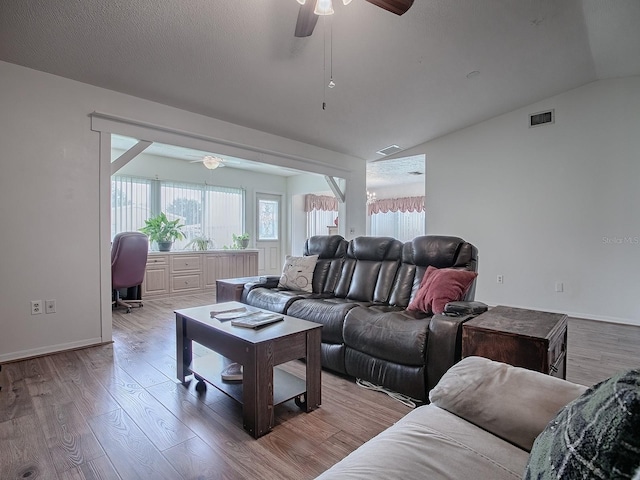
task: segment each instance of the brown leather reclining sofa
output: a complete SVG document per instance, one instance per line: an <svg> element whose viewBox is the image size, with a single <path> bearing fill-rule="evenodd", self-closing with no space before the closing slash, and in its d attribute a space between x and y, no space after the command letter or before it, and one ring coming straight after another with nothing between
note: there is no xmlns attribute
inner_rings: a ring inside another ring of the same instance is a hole
<svg viewBox="0 0 640 480"><path fill-rule="evenodd" d="M470 316L431 315L406 309L418 289L427 266L477 271L477 248L460 238L448 236L422 236L406 243L387 237L358 237L348 242L340 235L310 237L305 243L304 255L318 255L312 281L312 293L279 288L277 276L263 278L261 283L246 284L241 301L250 305L322 324L322 364L325 368L365 380L425 402L428 392L448 369L461 358L462 325ZM474 282L463 300L473 300L475 286Z"/></svg>

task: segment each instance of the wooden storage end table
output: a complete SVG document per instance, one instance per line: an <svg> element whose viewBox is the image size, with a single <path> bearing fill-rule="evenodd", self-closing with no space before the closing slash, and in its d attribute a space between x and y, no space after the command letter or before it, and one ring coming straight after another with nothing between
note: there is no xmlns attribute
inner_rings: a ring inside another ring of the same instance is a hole
<svg viewBox="0 0 640 480"><path fill-rule="evenodd" d="M462 357L475 355L548 374L565 379L566 375L567 315L501 306L497 306L463 324Z"/></svg>
<svg viewBox="0 0 640 480"><path fill-rule="evenodd" d="M307 412L319 407L321 400L321 324L284 315L284 320L258 329L252 329L232 326L230 321L221 321L212 317L211 312L227 310L244 306L235 302L176 310L177 378L184 383L185 377L191 373L200 381L209 383L243 405L243 426L255 439L269 432L274 426L274 406L294 398L298 406ZM221 371L229 360L243 364L243 379L241 383L221 381ZM302 379L274 366L303 357L306 361L306 379ZM192 342L198 343L217 353L193 359Z"/></svg>
<svg viewBox="0 0 640 480"><path fill-rule="evenodd" d="M245 277L225 279L220 279L216 280L216 302L220 303L232 301L240 301L242 297L242 293L244 289L245 284L248 283L258 282L260 278L259 276L252 276L250 277Z"/></svg>

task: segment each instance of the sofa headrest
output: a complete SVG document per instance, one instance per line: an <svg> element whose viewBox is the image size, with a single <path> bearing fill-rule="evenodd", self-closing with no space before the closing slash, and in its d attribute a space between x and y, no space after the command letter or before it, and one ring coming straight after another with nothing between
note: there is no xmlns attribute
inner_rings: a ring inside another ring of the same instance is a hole
<svg viewBox="0 0 640 480"><path fill-rule="evenodd" d="M461 267L466 267L472 259L475 263L475 258L470 258L473 254L475 248L459 237L430 235L416 237L411 241L404 244L402 262L424 267L431 266L438 268ZM469 258L461 258L461 252L464 256Z"/></svg>
<svg viewBox="0 0 640 480"><path fill-rule="evenodd" d="M359 260L381 261L386 260L400 260L402 257L402 250L403 246L402 242L390 237L357 237L349 242L347 253L347 257L353 258Z"/></svg>
<svg viewBox="0 0 640 480"><path fill-rule="evenodd" d="M307 239L304 246L304 255L318 255L318 259L345 258L348 243L342 236L338 235L322 236L313 236Z"/></svg>

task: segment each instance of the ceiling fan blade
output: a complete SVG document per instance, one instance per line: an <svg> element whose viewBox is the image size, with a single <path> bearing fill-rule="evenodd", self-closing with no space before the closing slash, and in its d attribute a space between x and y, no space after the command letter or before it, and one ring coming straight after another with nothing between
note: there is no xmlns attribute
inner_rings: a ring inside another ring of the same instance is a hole
<svg viewBox="0 0 640 480"><path fill-rule="evenodd" d="M315 0L310 0L304 3L306 4L300 6L295 31L295 37L307 37L312 34L318 19L318 15L314 14Z"/></svg>
<svg viewBox="0 0 640 480"><path fill-rule="evenodd" d="M370 3L386 10L390 12L400 16L407 12L413 4L415 0L365 0Z"/></svg>

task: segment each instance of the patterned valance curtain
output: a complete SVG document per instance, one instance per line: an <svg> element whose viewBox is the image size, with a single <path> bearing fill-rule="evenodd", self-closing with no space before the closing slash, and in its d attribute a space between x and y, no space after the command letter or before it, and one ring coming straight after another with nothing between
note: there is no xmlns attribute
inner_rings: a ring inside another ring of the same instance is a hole
<svg viewBox="0 0 640 480"><path fill-rule="evenodd" d="M417 196L413 197L409 197L375 200L368 204L368 215L371 215L379 213L398 212L399 211L404 213L409 212L423 212L425 209L425 196Z"/></svg>
<svg viewBox="0 0 640 480"><path fill-rule="evenodd" d="M320 196L311 194L307 194L305 197L305 212L310 212L314 210L329 211L338 211L338 201L335 197L329 196Z"/></svg>

